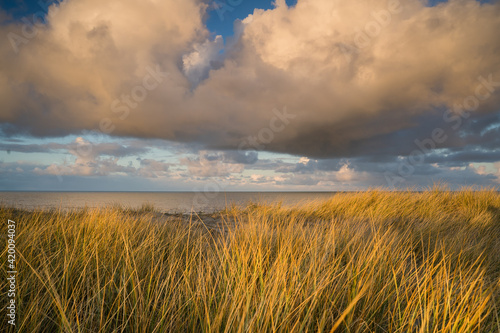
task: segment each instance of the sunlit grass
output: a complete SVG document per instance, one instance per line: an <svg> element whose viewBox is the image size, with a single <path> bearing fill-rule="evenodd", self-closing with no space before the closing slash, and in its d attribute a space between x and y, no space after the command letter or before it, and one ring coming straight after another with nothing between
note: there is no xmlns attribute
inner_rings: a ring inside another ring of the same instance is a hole
<svg viewBox="0 0 500 333"><path fill-rule="evenodd" d="M17 331L22 332L165 332L171 331L230 332L303 331L318 332L500 332L500 195L493 191L474 191L449 192L437 189L421 193L374 191L338 194L328 200L287 207L254 203L244 208L232 208L220 213L222 223L236 220L236 225L219 232L182 220L159 224L153 207L147 204L135 212L117 207L68 212L52 211L27 212L8 208L0 208L1 221L12 219L17 221L18 305ZM2 283L2 295L6 294L6 284ZM2 235L6 235L5 222L2 226ZM7 258L5 246L1 258ZM5 277L6 264L2 268Z"/></svg>

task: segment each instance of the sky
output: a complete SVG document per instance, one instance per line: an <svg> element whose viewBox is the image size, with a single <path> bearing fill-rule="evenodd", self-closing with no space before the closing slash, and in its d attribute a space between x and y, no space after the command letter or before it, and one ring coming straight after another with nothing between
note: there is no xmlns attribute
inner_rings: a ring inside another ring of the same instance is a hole
<svg viewBox="0 0 500 333"><path fill-rule="evenodd" d="M500 1L346 0L251 1L247 0L124 0L0 1L0 138L0 190L69 191L339 191L375 188L400 189L425 189L437 183L456 189L464 187L500 188Z"/></svg>

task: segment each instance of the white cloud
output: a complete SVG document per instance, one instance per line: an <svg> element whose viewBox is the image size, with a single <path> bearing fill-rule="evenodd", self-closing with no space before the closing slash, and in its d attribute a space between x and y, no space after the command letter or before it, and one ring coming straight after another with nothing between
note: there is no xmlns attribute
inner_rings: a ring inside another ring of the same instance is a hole
<svg viewBox="0 0 500 333"><path fill-rule="evenodd" d="M478 165L474 163L470 163L466 168L477 174L483 176L487 177L494 180L496 183L500 183L500 162L495 162L497 163L489 163L485 165Z"/></svg>
<svg viewBox="0 0 500 333"><path fill-rule="evenodd" d="M341 182L346 182L356 180L357 177L359 181L359 176L353 169L349 168L349 164L347 163L341 167L339 171L335 173L336 179Z"/></svg>

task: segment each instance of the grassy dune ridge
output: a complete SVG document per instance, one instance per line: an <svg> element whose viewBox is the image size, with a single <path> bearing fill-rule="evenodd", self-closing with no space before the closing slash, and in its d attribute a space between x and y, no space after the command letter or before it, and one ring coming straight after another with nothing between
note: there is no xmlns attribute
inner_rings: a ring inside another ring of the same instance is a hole
<svg viewBox="0 0 500 333"><path fill-rule="evenodd" d="M452 192L437 189L419 193L372 191L334 195L331 199L289 207L252 203L243 208L229 208L215 215L221 227L209 227L199 222L215 216L193 216L191 221L173 216L167 224L158 222L158 214L151 207L138 211L115 207L67 212L53 211L23 211L5 207L0 208L2 222L11 219L17 222L18 315L16 328L20 332L164 332L170 331L229 332L302 331L317 332L500 332L500 195L493 190ZM7 252L5 245L2 249L2 272L5 277ZM7 234L6 223L2 223L1 237ZM8 285L2 282L4 301ZM2 327L8 327L2 314ZM6 301L0 305L5 314Z"/></svg>

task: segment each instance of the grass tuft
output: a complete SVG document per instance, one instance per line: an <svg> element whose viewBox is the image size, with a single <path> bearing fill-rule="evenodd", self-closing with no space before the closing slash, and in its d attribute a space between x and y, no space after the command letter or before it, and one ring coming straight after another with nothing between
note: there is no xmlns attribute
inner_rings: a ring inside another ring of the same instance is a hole
<svg viewBox="0 0 500 333"><path fill-rule="evenodd" d="M17 254L18 286L16 331L21 332L166 332L170 331L227 332L305 331L313 332L500 332L500 195L492 190L451 192L439 187L423 192L387 192L379 190L333 195L329 200L306 203L292 207L254 203L243 208L231 207L217 214L222 226L220 231L209 230L197 221L174 216L165 224L156 219L154 206L146 204L136 211L115 207L74 211L26 211L0 206L0 217L17 221ZM7 234L6 225L2 224L1 236ZM7 284L2 284L2 295L7 293ZM1 258L8 258L5 246ZM2 311L6 312L6 302L2 302ZM2 272L6 275L6 265L2 265Z"/></svg>

